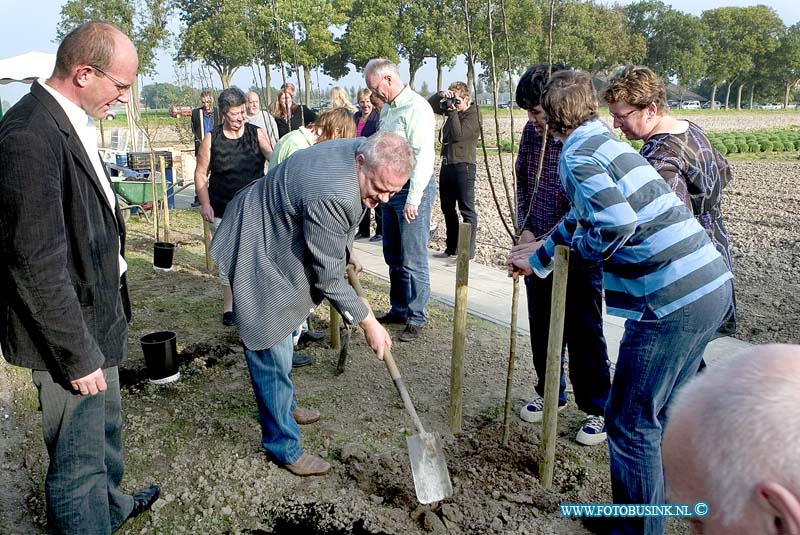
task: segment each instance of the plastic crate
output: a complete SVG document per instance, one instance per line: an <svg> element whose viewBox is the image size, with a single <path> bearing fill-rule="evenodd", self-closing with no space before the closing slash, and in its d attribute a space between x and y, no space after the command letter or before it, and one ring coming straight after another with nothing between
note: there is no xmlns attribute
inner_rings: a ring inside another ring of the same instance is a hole
<svg viewBox="0 0 800 535"><path fill-rule="evenodd" d="M151 167L150 152L127 152L127 167L136 170L150 170ZM171 169L173 166L172 153L169 151L156 151L154 156L156 168L160 165L160 157L163 156L165 160L165 165L167 169Z"/></svg>

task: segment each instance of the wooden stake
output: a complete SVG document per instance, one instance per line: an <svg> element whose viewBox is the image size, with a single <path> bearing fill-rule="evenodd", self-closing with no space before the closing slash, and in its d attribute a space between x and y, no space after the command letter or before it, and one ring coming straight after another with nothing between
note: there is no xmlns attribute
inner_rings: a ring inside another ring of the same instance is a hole
<svg viewBox="0 0 800 535"><path fill-rule="evenodd" d="M339 314L335 309L332 304L329 303L330 317L330 333L331 347L335 350L339 350L341 347L340 328L341 320Z"/></svg>
<svg viewBox="0 0 800 535"><path fill-rule="evenodd" d="M151 208L153 219L154 241L159 242L159 222L157 192L155 178L155 161L152 149L150 152L150 176L152 199L152 208Z"/></svg>
<svg viewBox="0 0 800 535"><path fill-rule="evenodd" d="M166 177L165 157L162 154L159 159L161 174L161 185L163 209L163 233L165 242L170 242L170 224L168 200L168 191Z"/></svg>
<svg viewBox="0 0 800 535"><path fill-rule="evenodd" d="M508 445L510 434L510 425L511 393L513 381L513 371L515 363L516 351L517 325L517 312L519 296L519 274L514 272L513 278L512 305L510 332L509 355L504 407L504 416L501 443L504 447Z"/></svg>
<svg viewBox="0 0 800 535"><path fill-rule="evenodd" d="M540 483L543 489L551 489L553 482L557 435L558 402L563 342L564 319L565 315L569 258L569 248L562 245L556 247L554 260L555 264L553 277L549 333L546 369L542 437L539 450Z"/></svg>
<svg viewBox="0 0 800 535"><path fill-rule="evenodd" d="M211 235L210 231L209 224L205 219L202 219L202 213L201 218L203 225L203 229L204 237L203 237L205 252L205 258L206 270L209 274L211 271L211 265L212 265L210 253L210 249Z"/></svg>
<svg viewBox="0 0 800 535"><path fill-rule="evenodd" d="M469 256L471 248L471 223L460 223L459 230L456 276L451 367L449 423L452 434L456 434L462 432L462 422L463 400L462 396L463 374L463 365L465 346L468 294L469 266Z"/></svg>

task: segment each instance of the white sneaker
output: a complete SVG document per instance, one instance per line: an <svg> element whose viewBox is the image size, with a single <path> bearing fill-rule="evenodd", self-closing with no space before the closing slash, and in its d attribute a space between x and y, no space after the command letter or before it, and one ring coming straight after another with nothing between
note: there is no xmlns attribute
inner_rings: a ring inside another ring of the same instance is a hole
<svg viewBox="0 0 800 535"><path fill-rule="evenodd" d="M591 446L599 444L603 442L607 439L607 433L603 416L589 415L584 421L574 440L583 445Z"/></svg>
<svg viewBox="0 0 800 535"><path fill-rule="evenodd" d="M544 399L538 395L521 408L519 415L522 420L531 423L537 423L542 421L543 415ZM560 412L566 408L566 405L559 405L558 410Z"/></svg>

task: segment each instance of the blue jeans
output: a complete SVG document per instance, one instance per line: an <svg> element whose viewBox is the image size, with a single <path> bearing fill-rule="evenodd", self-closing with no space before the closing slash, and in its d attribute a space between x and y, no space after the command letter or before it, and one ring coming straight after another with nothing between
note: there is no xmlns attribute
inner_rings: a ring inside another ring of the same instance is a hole
<svg viewBox="0 0 800 535"><path fill-rule="evenodd" d="M603 271L601 262L587 261L573 250L570 255L566 302L565 321L563 344L569 351L570 364L569 371L578 408L587 414L600 416L604 414L610 388L610 375L607 350L603 331L602 308ZM540 396L544 395L553 278L551 274L543 279L533 275L525 278L527 293L531 345L534 365L538 380L535 390ZM566 384L563 370L564 352L563 347L560 377L559 405L567 403Z"/></svg>
<svg viewBox="0 0 800 535"><path fill-rule="evenodd" d="M245 354L257 403L262 433L262 446L274 459L283 464L294 464L304 452L300 446L300 430L293 416L295 405L293 384L291 378L293 347L293 338L291 335L269 349L255 351L245 348Z"/></svg>
<svg viewBox="0 0 800 535"><path fill-rule="evenodd" d="M404 221L403 210L408 196L408 185L389 199L389 202L381 205L383 212L383 248L384 258L389 267L391 313L405 318L408 324L422 327L426 323L425 307L430 297L430 279L428 261L428 242L430 238L430 218L436 191L436 182L431 178L426 187L419 206L417 218L409 223Z"/></svg>
<svg viewBox="0 0 800 535"><path fill-rule="evenodd" d="M38 390L42 413L42 429L50 460L45 482L45 488L49 533L98 535L114 533L122 524L133 510L133 497L120 491L124 470L123 455L121 401L118 367L104 368L107 390L92 396L81 396L69 387L56 382L47 370L33 370L32 379Z"/></svg>
<svg viewBox="0 0 800 535"><path fill-rule="evenodd" d="M662 432L667 422L667 415L673 395L696 374L705 348L725 316L731 303L732 285L728 280L724 285L696 301L660 319L648 311L641 320L626 321L606 414L613 499L618 504L653 504L666 502L661 453ZM665 518L648 517L644 518L615 518L613 533L631 535L662 535L666 522Z"/></svg>

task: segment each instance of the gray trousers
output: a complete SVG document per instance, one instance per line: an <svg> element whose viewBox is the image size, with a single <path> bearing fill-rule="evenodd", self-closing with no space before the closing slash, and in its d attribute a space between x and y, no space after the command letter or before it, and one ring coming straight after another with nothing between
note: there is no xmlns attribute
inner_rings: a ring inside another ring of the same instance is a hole
<svg viewBox="0 0 800 535"><path fill-rule="evenodd" d="M133 498L119 490L124 471L122 444L122 424L120 387L118 367L104 368L107 391L91 396L82 396L54 381L49 371L33 370L32 379L37 388L42 409L42 429L50 460L45 482L49 534L110 535L119 528L133 509Z"/></svg>

